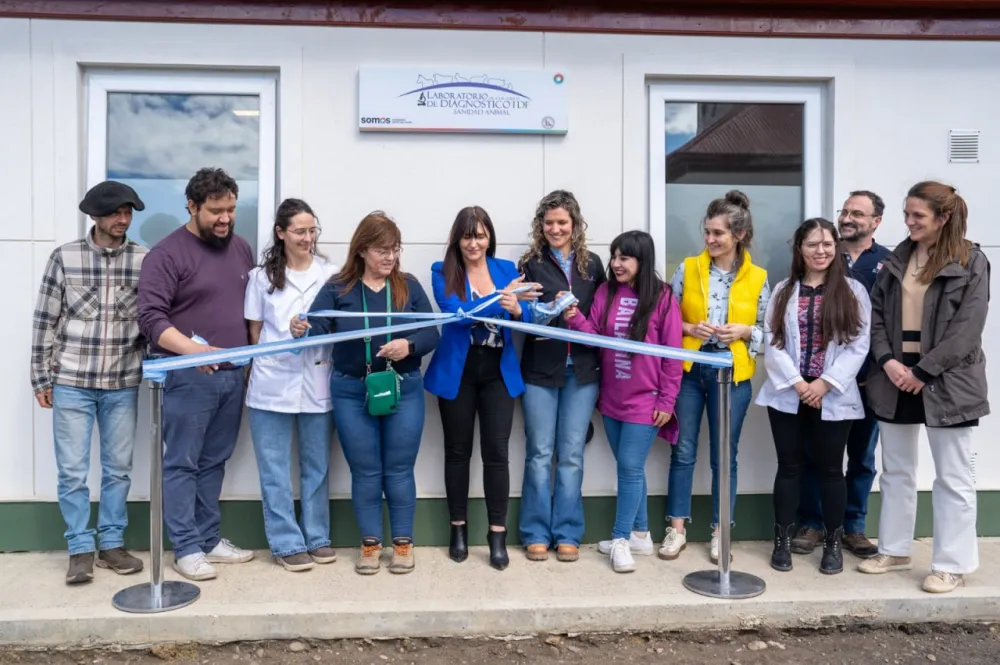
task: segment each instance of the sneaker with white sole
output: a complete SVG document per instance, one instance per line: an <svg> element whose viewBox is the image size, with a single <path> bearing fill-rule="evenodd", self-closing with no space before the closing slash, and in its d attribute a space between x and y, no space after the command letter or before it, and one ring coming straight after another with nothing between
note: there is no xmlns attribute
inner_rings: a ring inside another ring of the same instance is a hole
<svg viewBox="0 0 1000 665"><path fill-rule="evenodd" d="M632 555L651 556L655 550L655 545L648 531L640 534L633 531L627 541ZM613 540L606 540L598 542L598 551L602 554L606 555L611 553Z"/></svg>
<svg viewBox="0 0 1000 665"><path fill-rule="evenodd" d="M710 547L710 562L718 566L720 551L720 536L718 533L714 533L711 538ZM734 558L732 551L730 551L730 562L732 562Z"/></svg>
<svg viewBox="0 0 1000 665"><path fill-rule="evenodd" d="M880 553L874 557L863 561L858 565L857 570L862 573L869 574L882 574L895 571L906 571L912 569L912 562L910 557L898 557Z"/></svg>
<svg viewBox="0 0 1000 665"><path fill-rule="evenodd" d="M959 586L964 586L965 583L963 575L949 573L941 571L933 571L924 580L922 586L923 590L930 593L939 593L937 594L949 593Z"/></svg>
<svg viewBox="0 0 1000 665"><path fill-rule="evenodd" d="M623 573L635 571L635 563L630 546L629 541L624 538L619 538L611 541L610 558L613 570L618 573Z"/></svg>
<svg viewBox="0 0 1000 665"><path fill-rule="evenodd" d="M658 553L659 558L665 560L675 560L686 547L686 533L678 531L672 527L667 527L666 534L662 546L659 548Z"/></svg>
<svg viewBox="0 0 1000 665"><path fill-rule="evenodd" d="M202 581L216 578L217 574L215 570L209 563L205 554L200 552L176 558L172 566L174 570L187 579L195 581Z"/></svg>
<svg viewBox="0 0 1000 665"><path fill-rule="evenodd" d="M222 563L227 564L248 562L254 558L254 554L252 551L240 549L234 545L227 539L221 539L213 549L213 550L206 555L208 563Z"/></svg>

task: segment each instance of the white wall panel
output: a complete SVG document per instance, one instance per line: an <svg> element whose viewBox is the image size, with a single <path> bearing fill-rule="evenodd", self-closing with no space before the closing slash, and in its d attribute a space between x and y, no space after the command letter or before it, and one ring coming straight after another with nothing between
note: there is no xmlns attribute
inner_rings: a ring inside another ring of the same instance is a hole
<svg viewBox="0 0 1000 665"><path fill-rule="evenodd" d="M0 226L0 240L28 240L32 238L31 214L32 210L31 183L32 148L31 141L31 111L30 40L29 21L21 19L0 19L0 89L4 94L5 103L0 104L0 199L5 202L4 221Z"/></svg>

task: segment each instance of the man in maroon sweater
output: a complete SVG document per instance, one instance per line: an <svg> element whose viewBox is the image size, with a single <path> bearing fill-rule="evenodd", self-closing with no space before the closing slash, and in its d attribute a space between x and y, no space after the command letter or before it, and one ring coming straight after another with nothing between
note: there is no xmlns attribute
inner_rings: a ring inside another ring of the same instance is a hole
<svg viewBox="0 0 1000 665"><path fill-rule="evenodd" d="M248 273L255 263L249 243L234 233L238 185L224 170L204 168L191 179L185 191L191 220L151 248L143 264L138 285L138 317L140 329L151 343L154 354L183 355L249 344L248 332L243 313L244 293ZM205 580L217 576L211 563L239 563L251 560L254 553L240 549L219 535L221 519L219 501L226 463L235 449L241 422L245 383L243 369L224 364L170 372L165 380L162 413L165 444L163 491L164 516L167 530L174 547L174 569L188 579Z"/></svg>

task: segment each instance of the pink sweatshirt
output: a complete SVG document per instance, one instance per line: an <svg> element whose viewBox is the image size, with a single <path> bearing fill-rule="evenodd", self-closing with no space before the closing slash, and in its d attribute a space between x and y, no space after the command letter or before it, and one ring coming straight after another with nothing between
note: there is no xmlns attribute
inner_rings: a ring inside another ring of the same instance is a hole
<svg viewBox="0 0 1000 665"><path fill-rule="evenodd" d="M601 348L601 382L598 409L603 415L625 422L652 425L654 410L675 414L675 401L680 389L684 366L681 361L640 354L633 354ZM588 318L579 313L568 322L569 328L582 332L626 339L631 318L638 303L637 295L630 286L621 284L617 287L608 329L605 328L605 314L608 305L609 289L606 283L597 288ZM646 343L680 348L682 344L682 321L679 307L669 286L665 286L659 302L650 318L645 339ZM659 436L672 443L677 443L677 417L673 417L659 432Z"/></svg>

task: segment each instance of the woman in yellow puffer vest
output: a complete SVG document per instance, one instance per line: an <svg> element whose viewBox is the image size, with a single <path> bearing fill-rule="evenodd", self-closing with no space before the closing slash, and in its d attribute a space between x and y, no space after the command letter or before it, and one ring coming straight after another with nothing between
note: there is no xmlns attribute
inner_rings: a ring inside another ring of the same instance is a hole
<svg viewBox="0 0 1000 665"><path fill-rule="evenodd" d="M755 358L762 345L764 320L770 293L766 271L752 263L749 250L754 233L748 199L744 193L734 190L709 204L703 223L706 249L699 255L686 258L673 275L670 285L681 305L684 348L706 352L732 352L734 362L730 422L731 431L730 516L734 515L737 489L737 451L743 422L752 397L751 379L755 370ZM713 515L710 560L718 564L719 480L718 458L719 432L716 368L687 361L676 408L680 438L672 450L669 478L667 514L670 524L658 553L661 559L675 560L686 547L685 523L691 519L691 495L702 415L707 406L711 452Z"/></svg>

